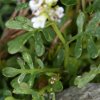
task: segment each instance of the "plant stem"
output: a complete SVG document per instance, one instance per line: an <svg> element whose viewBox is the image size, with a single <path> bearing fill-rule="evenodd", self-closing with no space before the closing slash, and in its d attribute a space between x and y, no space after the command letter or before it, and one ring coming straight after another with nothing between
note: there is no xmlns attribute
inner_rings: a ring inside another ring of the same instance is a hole
<svg viewBox="0 0 100 100"><path fill-rule="evenodd" d="M81 34L76 34L78 35L73 36L70 41L67 42L67 46L68 45L79 37Z"/></svg>
<svg viewBox="0 0 100 100"><path fill-rule="evenodd" d="M67 69L67 65L69 61L69 46L68 43L65 47L65 51L64 55L65 53L64 58L65 58L64 61L64 68Z"/></svg>
<svg viewBox="0 0 100 100"><path fill-rule="evenodd" d="M61 41L64 45L65 46L66 46L65 42L66 44L66 42L62 34L54 22L52 25L52 26L57 35ZM78 35L73 36L71 40L67 42L67 45L68 45L73 41L77 39L81 34L76 34Z"/></svg>
<svg viewBox="0 0 100 100"><path fill-rule="evenodd" d="M83 11L85 11L86 1L84 0L82 0L82 7Z"/></svg>
<svg viewBox="0 0 100 100"><path fill-rule="evenodd" d="M65 45L65 40L62 34L55 23L53 23L52 26L57 35L63 44Z"/></svg>
<svg viewBox="0 0 100 100"><path fill-rule="evenodd" d="M62 70L59 68L51 68L53 69L49 68L44 68L46 69L20 69L19 71L20 73L24 73L28 74L29 73L34 74L35 73L39 73L52 72L58 72Z"/></svg>

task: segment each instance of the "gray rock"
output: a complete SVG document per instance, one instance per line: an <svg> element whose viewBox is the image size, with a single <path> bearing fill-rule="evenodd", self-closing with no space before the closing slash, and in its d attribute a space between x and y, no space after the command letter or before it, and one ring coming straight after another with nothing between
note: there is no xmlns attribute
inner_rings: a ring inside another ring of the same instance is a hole
<svg viewBox="0 0 100 100"><path fill-rule="evenodd" d="M57 93L57 97L56 100L100 100L100 84L98 83L93 83L89 84L83 88L79 88L75 87L74 86L69 88L70 89L65 90L58 94Z"/></svg>

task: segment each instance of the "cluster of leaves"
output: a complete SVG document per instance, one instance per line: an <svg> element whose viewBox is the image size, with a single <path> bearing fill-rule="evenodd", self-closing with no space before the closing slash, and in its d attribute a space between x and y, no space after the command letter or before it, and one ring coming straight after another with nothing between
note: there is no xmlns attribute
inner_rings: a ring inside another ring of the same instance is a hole
<svg viewBox="0 0 100 100"><path fill-rule="evenodd" d="M14 39L9 42L8 43L8 50L10 54L14 54L14 57L8 59L10 60L7 61L12 62L7 67L3 69L3 75L7 77L12 77L11 84L12 88L14 89L10 92L8 88L6 100L15 100L15 98L20 99L27 99L31 98L34 100L44 100L48 98L49 99L55 100L55 93L60 91L68 85L76 85L81 88L89 82L93 80L100 72L100 67L99 63L100 57L100 44L99 46L100 38L100 9L99 5L97 6L98 5L100 1L98 0L93 1L90 5L85 7L83 3L85 2L82 2L82 8L77 15L73 10L72 8L78 5L77 0L61 0L61 4L65 5L65 15L61 22L58 26L53 22L48 22L45 28L43 29L34 29L31 22L28 18L20 16L19 16L12 20L7 21L6 25L8 28L25 30L26 32L23 34ZM72 25L64 30L63 37L61 34L59 27L63 26L64 22L70 19L71 18L75 21L73 26L78 28L74 30L72 30ZM61 41L52 48L50 46L56 35L58 35L58 36ZM18 9L22 9L27 6L27 4L23 4L21 5L23 6L19 5ZM19 94L19 98L15 97L13 97L13 93L17 95ZM92 69L88 72L83 73L85 71L83 70L88 71L88 69ZM73 16L77 18L75 18L71 17ZM76 32L76 34L73 33ZM12 63L15 62L14 64ZM82 76L80 75L83 74ZM40 85L43 84L42 86Z"/></svg>

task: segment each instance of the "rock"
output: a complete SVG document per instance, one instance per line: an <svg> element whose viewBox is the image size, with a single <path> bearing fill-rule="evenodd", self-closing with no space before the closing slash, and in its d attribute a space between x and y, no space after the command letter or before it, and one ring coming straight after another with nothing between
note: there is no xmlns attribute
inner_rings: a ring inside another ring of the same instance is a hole
<svg viewBox="0 0 100 100"><path fill-rule="evenodd" d="M90 84L89 84L86 86L82 88L78 88L74 86L69 88L70 89L67 89L63 91L62 92L57 94L56 99L57 100L100 100L100 84L98 83L92 83Z"/></svg>

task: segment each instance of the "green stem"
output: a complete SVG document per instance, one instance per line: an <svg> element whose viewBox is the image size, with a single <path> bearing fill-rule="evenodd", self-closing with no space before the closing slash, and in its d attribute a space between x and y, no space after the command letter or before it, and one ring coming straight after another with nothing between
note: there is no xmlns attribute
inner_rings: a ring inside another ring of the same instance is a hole
<svg viewBox="0 0 100 100"><path fill-rule="evenodd" d="M34 70L30 69L23 69L17 70L20 72L18 73L23 73L28 74L29 73L34 74L35 73L39 73L52 72L59 72L60 70L60 68L51 68L53 69L49 68L44 68L46 69L32 69Z"/></svg>
<svg viewBox="0 0 100 100"><path fill-rule="evenodd" d="M64 55L65 53L64 58L65 58L64 61L64 68L67 69L67 67L69 60L69 45L66 45L65 47L65 51Z"/></svg>
<svg viewBox="0 0 100 100"><path fill-rule="evenodd" d="M70 41L69 40L65 46L64 45L65 51L65 56L64 59L65 57L64 62L64 68L67 69L67 67L69 60L69 44L75 40L81 35L79 34L75 35L74 37L72 37Z"/></svg>
<svg viewBox="0 0 100 100"><path fill-rule="evenodd" d="M81 34L76 34L78 35L73 36L70 41L67 42L67 46L68 45L79 37Z"/></svg>
<svg viewBox="0 0 100 100"><path fill-rule="evenodd" d="M63 44L65 45L65 40L62 34L55 23L53 23L52 26L57 35Z"/></svg>
<svg viewBox="0 0 100 100"><path fill-rule="evenodd" d="M82 7L83 11L85 11L86 1L84 0L82 0Z"/></svg>

